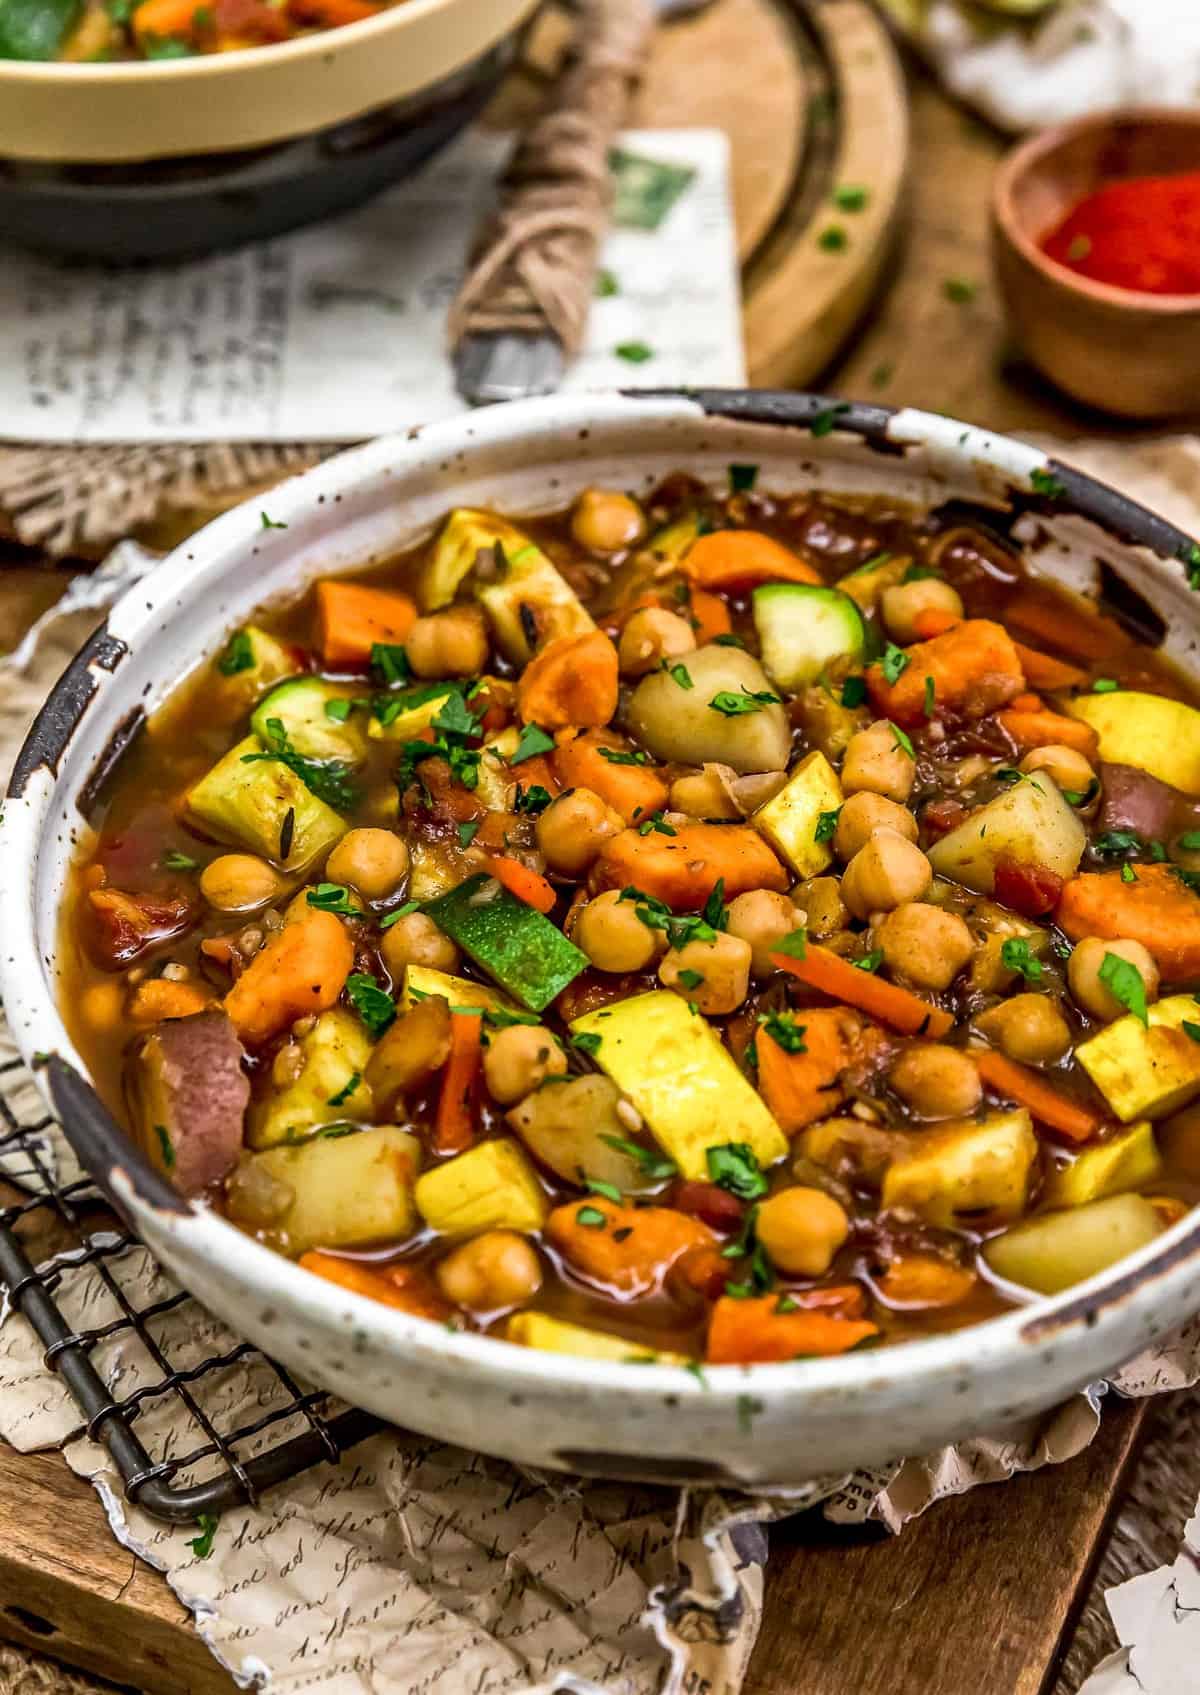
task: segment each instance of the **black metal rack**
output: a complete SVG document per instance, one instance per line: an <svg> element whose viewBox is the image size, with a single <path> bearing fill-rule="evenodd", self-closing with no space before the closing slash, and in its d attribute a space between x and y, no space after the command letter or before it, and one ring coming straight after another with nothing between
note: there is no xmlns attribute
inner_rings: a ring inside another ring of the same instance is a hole
<svg viewBox="0 0 1200 1695"><path fill-rule="evenodd" d="M157 1518L174 1523L194 1522L203 1514L216 1515L236 1504L256 1501L262 1492L317 1463L337 1461L348 1448L384 1427L373 1415L354 1410L334 1411L325 1392L303 1390L286 1370L248 1343L237 1343L184 1369L174 1368L151 1329L151 1322L191 1298L182 1290L144 1308L134 1307L114 1270L117 1261L141 1245L108 1213L102 1229L89 1228L86 1217L104 1203L90 1178L59 1184L44 1140L54 1121L49 1115L21 1124L6 1097L23 1064L15 1060L0 1065L0 1155L14 1180L29 1184L28 1196L0 1209L0 1286L45 1346L45 1363L62 1377L82 1417L72 1437L86 1435L104 1445L123 1479L126 1497ZM228 1369L254 1359L264 1362L273 1377L271 1405L251 1422L224 1429L206 1406L206 1387ZM119 1317L93 1328L73 1330L55 1299L64 1271L90 1264L117 1306ZM124 1397L113 1397L90 1355L98 1343L122 1334L137 1336L159 1376ZM174 1400L181 1434L177 1453L156 1459L139 1438L136 1421L147 1406L168 1396ZM60 1252L41 1270L31 1261L22 1238L39 1209L55 1216L72 1238L67 1258ZM183 1481L204 1466L200 1481ZM272 1431L275 1442L255 1442ZM253 1442L257 1452L243 1452Z"/></svg>

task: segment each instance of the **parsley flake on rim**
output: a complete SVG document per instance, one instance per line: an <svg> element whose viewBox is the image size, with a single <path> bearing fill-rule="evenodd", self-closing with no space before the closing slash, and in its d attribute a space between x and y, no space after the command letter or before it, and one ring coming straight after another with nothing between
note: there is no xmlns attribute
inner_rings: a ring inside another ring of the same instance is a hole
<svg viewBox="0 0 1200 1695"><path fill-rule="evenodd" d="M833 432L839 418L850 412L850 405L846 402L840 402L819 410L814 415L809 426L811 435L818 438L826 437Z"/></svg>
<svg viewBox="0 0 1200 1695"><path fill-rule="evenodd" d="M1056 500L1066 497L1067 491L1065 484L1047 467L1037 467L1030 474L1030 483L1033 491L1047 499Z"/></svg>
<svg viewBox="0 0 1200 1695"><path fill-rule="evenodd" d="M260 522L262 530L287 529L288 525L286 522L273 520L265 511L260 511Z"/></svg>
<svg viewBox="0 0 1200 1695"><path fill-rule="evenodd" d="M730 489L732 493L749 492L755 487L760 467L756 464L729 464L728 469Z"/></svg>
<svg viewBox="0 0 1200 1695"><path fill-rule="evenodd" d="M230 639L216 663L218 671L224 676L232 676L253 668L255 664L251 639L248 631L243 629L235 633Z"/></svg>

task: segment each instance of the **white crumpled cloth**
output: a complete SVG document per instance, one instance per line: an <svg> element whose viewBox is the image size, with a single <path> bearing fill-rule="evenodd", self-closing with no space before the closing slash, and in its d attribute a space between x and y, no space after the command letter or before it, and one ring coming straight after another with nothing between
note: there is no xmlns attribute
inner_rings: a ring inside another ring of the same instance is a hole
<svg viewBox="0 0 1200 1695"><path fill-rule="evenodd" d="M1004 130L1020 133L1098 111L1138 105L1200 106L1200 4L1195 0L1062 0L1034 19L1011 19L966 0L884 0L885 10L896 16L949 90Z"/></svg>

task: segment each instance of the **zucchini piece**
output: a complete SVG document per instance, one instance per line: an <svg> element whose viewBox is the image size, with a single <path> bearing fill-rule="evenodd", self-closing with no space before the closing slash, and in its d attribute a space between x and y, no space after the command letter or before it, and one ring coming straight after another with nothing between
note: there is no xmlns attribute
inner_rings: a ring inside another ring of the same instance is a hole
<svg viewBox="0 0 1200 1695"><path fill-rule="evenodd" d="M996 864L1004 858L1045 867L1067 881L1077 870L1087 839L1085 829L1052 780L1040 772L1018 782L970 815L965 822L933 844L927 855L936 874L988 895L994 892Z"/></svg>
<svg viewBox="0 0 1200 1695"><path fill-rule="evenodd" d="M777 582L753 590L752 611L764 668L777 685L790 693L816 680L832 660L844 658L856 663L864 657L866 636L862 615L854 600L836 588Z"/></svg>
<svg viewBox="0 0 1200 1695"><path fill-rule="evenodd" d="M653 554L658 558L678 565L701 533L701 518L698 512L687 512L654 533L645 544L645 550Z"/></svg>
<svg viewBox="0 0 1200 1695"><path fill-rule="evenodd" d="M1077 1048L1077 1057L1118 1118L1124 1122L1142 1118L1157 1119L1175 1112L1200 1092L1200 1046L1183 1029L1184 1023L1200 1024L1200 1008L1195 997L1182 994L1164 998L1147 1007L1148 1026L1130 1013L1116 1020Z"/></svg>
<svg viewBox="0 0 1200 1695"><path fill-rule="evenodd" d="M515 1003L499 992L478 983L425 966L410 964L405 969L400 999L402 1008L407 1010L423 998L442 995L452 1008L482 1008L486 1010L515 1010Z"/></svg>
<svg viewBox="0 0 1200 1695"><path fill-rule="evenodd" d="M281 1146L250 1155L241 1170L264 1174L294 1192L291 1204L271 1226L269 1233L285 1253L295 1258L312 1248L351 1248L410 1236L418 1225L413 1186L420 1167L421 1150L418 1138L393 1125L359 1131L319 1133L297 1146Z"/></svg>
<svg viewBox="0 0 1200 1695"><path fill-rule="evenodd" d="M840 591L850 597L863 612L871 613L876 609L885 590L900 583L912 564L911 557L906 556L886 556L875 565L869 560L839 580L837 586Z"/></svg>
<svg viewBox="0 0 1200 1695"><path fill-rule="evenodd" d="M1200 712L1186 703L1134 690L1117 690L1104 693L1079 695L1066 701L1066 710L1089 725L1099 735L1099 758L1136 767L1189 794L1200 795Z"/></svg>
<svg viewBox="0 0 1200 1695"><path fill-rule="evenodd" d="M80 0L0 0L0 60L49 61L56 59L81 10Z"/></svg>
<svg viewBox="0 0 1200 1695"><path fill-rule="evenodd" d="M379 717L374 707L367 725L368 739L392 742L403 742L415 739L432 724L445 702L459 690L452 684L439 682L424 685L382 698L384 717Z"/></svg>
<svg viewBox="0 0 1200 1695"><path fill-rule="evenodd" d="M298 669L296 652L256 625L246 625L232 634L212 662L210 679L206 687L221 716L238 716L247 711L266 689L296 674Z"/></svg>
<svg viewBox="0 0 1200 1695"><path fill-rule="evenodd" d="M621 1363L687 1364L687 1355L650 1348L613 1334L601 1332L535 1312L515 1313L508 1321L504 1332L505 1340L537 1350L568 1354L576 1357L608 1360Z"/></svg>
<svg viewBox="0 0 1200 1695"><path fill-rule="evenodd" d="M428 1226L443 1235L476 1234L489 1229L509 1229L523 1234L541 1229L548 1214L547 1198L522 1148L508 1137L484 1141L424 1174L416 1183L416 1205Z"/></svg>
<svg viewBox="0 0 1200 1695"><path fill-rule="evenodd" d="M362 1121L372 1117L371 1089L361 1080L371 1054L371 1042L361 1022L347 1010L335 1007L321 1014L310 1032L299 1041L302 1069L291 1083L251 1105L247 1140L252 1148L261 1149L296 1140L320 1126L347 1120Z"/></svg>
<svg viewBox="0 0 1200 1695"><path fill-rule="evenodd" d="M530 1010L541 1012L589 963L586 955L574 946L549 919L517 899L494 878L480 872L425 906L426 914L483 970L514 998Z"/></svg>
<svg viewBox="0 0 1200 1695"><path fill-rule="evenodd" d="M445 894L456 886L460 878L460 872L449 860L439 844L413 840L410 844L410 870L409 897L423 902Z"/></svg>
<svg viewBox="0 0 1200 1695"><path fill-rule="evenodd" d="M250 722L251 729L267 746L270 740L267 724L272 717L283 723L290 745L302 756L316 760L339 760L351 764L360 764L366 755L366 737L361 717L349 716L343 723L331 718L325 710L328 703L356 698L348 688L313 677L306 676L293 679L270 691L255 709Z"/></svg>
<svg viewBox="0 0 1200 1695"><path fill-rule="evenodd" d="M493 549L498 542L507 557L528 545L528 539L516 527L485 511L460 507L449 514L417 579L416 596L422 612L430 612L453 602L464 580L474 567L480 552Z"/></svg>
<svg viewBox="0 0 1200 1695"><path fill-rule="evenodd" d="M1120 1194L1065 1211L1053 1212L1035 1217L986 1243L982 1254L986 1263L999 1278L1044 1294L1054 1294L1095 1275L1155 1239L1165 1227L1152 1202L1138 1194Z"/></svg>
<svg viewBox="0 0 1200 1695"><path fill-rule="evenodd" d="M822 752L813 751L796 766L782 790L751 816L751 822L801 880L819 875L829 866L834 856L827 840L817 840L816 834L822 813L836 812L843 804L843 792L837 775Z"/></svg>
<svg viewBox="0 0 1200 1695"><path fill-rule="evenodd" d="M952 1229L962 1214L986 1212L996 1217L1016 1217L1024 1206L1038 1149L1029 1111L1018 1109L990 1114L983 1119L946 1124L935 1129L912 1133L906 1140L904 1152L890 1164L883 1178L882 1201L885 1210L901 1207L912 1210L936 1225Z"/></svg>
<svg viewBox="0 0 1200 1695"><path fill-rule="evenodd" d="M741 1072L715 1030L676 993L662 989L639 995L576 1018L570 1026L574 1035L594 1038L593 1059L634 1103L658 1141L687 1179L708 1179L707 1150L732 1143L748 1145L762 1169L773 1165L788 1153L788 1142L760 1096Z"/></svg>
<svg viewBox="0 0 1200 1695"><path fill-rule="evenodd" d="M302 872L324 856L349 828L347 821L310 791L299 777L279 760L259 760L245 764L244 755L266 751L257 737L252 735L235 745L185 796L185 808L190 819L217 841L249 849L290 872ZM287 814L293 814L287 855L281 854Z"/></svg>
<svg viewBox="0 0 1200 1695"><path fill-rule="evenodd" d="M1145 1187L1157 1178L1162 1168L1153 1126L1148 1120L1142 1120L1107 1140L1087 1148L1069 1163L1053 1170L1047 1182L1042 1200L1050 1207L1076 1207L1116 1194Z"/></svg>
<svg viewBox="0 0 1200 1695"><path fill-rule="evenodd" d="M508 762L517 750L521 732L515 725L484 741L478 768L478 780L475 794L476 800L491 810L506 812L512 811L519 774L511 769Z"/></svg>

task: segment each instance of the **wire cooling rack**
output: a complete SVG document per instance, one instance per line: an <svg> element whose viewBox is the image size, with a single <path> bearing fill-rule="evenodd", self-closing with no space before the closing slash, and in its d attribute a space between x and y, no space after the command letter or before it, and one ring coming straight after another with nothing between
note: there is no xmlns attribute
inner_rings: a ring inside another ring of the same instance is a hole
<svg viewBox="0 0 1200 1695"><path fill-rule="evenodd" d="M104 1446L123 1479L126 1497L163 1521L183 1523L256 1499L265 1490L318 1463L336 1461L349 1447L384 1427L374 1416L355 1410L332 1413L329 1395L303 1390L283 1368L243 1341L181 1369L174 1368L151 1328L152 1321L191 1298L182 1290L144 1308L133 1306L114 1268L138 1243L106 1212L101 1230L93 1226L100 1198L90 1179L59 1183L46 1137L55 1122L49 1115L20 1123L7 1096L24 1069L20 1060L0 1064L0 1161L7 1176L31 1191L21 1200L0 1208L0 1286L45 1346L45 1363L62 1377L82 1418L72 1437L86 1435ZM62 1251L41 1271L31 1260L24 1243L53 1221L59 1241L66 1234L70 1267L91 1266L115 1305L118 1317L93 1328L73 1330L55 1299L65 1268ZM222 1372L250 1361L266 1365L274 1380L267 1407L255 1420L223 1429L205 1390ZM123 1398L114 1397L90 1358L97 1344L122 1335L139 1339L155 1374ZM165 1397L172 1398L174 1451L158 1458L139 1440L138 1416Z"/></svg>

